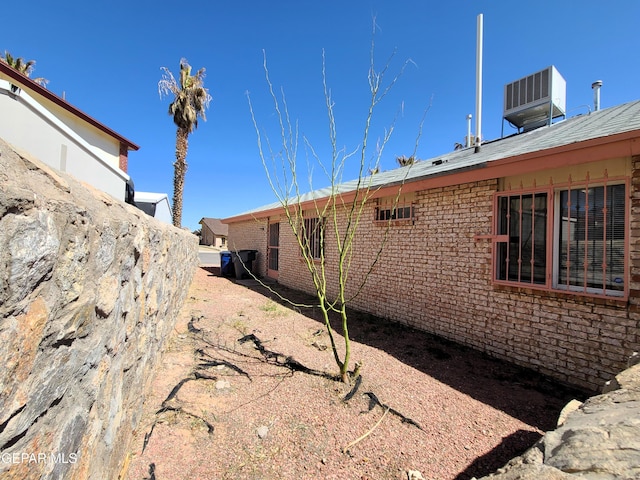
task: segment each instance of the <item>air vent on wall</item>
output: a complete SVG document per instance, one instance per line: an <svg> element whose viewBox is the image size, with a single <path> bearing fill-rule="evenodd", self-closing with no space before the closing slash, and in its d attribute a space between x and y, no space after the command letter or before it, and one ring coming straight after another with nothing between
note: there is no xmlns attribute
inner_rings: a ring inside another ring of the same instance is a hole
<svg viewBox="0 0 640 480"><path fill-rule="evenodd" d="M566 82L553 65L543 70L505 85L504 90L504 101L503 118L519 129L529 130L546 124L550 124L553 119L565 115L566 105Z"/></svg>

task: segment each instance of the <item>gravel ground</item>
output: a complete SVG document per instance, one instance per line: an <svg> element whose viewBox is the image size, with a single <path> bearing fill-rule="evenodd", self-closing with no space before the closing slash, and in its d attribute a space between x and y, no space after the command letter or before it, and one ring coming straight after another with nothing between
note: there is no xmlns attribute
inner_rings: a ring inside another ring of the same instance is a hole
<svg viewBox="0 0 640 480"><path fill-rule="evenodd" d="M489 474L532 445L544 431L553 429L560 409L577 394L533 372L488 358L480 353L415 330L361 313L351 315L352 359L362 362L361 378L348 386L331 378L336 371L327 336L313 309L293 309L274 302L261 286L244 286L202 267L197 272L145 404L145 411L133 443L125 478L133 480L238 479L406 479L408 470L419 471L426 480L468 479ZM303 301L304 295L284 289L287 296Z"/></svg>

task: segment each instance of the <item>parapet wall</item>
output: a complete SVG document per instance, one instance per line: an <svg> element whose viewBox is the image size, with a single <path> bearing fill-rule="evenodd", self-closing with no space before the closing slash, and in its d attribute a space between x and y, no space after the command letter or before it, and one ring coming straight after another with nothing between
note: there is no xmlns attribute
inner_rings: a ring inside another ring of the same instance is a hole
<svg viewBox="0 0 640 480"><path fill-rule="evenodd" d="M15 151L0 139L0 365L0 477L18 479L58 479L117 478L134 431L138 423L144 397L165 340L182 305L197 264L197 238L190 233L159 222L140 211Z"/></svg>

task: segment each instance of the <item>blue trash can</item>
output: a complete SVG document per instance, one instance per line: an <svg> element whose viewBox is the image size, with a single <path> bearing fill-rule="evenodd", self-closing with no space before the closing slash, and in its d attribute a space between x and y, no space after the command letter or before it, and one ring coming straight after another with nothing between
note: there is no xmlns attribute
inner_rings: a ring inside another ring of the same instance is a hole
<svg viewBox="0 0 640 480"><path fill-rule="evenodd" d="M225 251L220 253L220 272L222 276L230 276L234 275L234 266L232 260L232 256L231 252Z"/></svg>

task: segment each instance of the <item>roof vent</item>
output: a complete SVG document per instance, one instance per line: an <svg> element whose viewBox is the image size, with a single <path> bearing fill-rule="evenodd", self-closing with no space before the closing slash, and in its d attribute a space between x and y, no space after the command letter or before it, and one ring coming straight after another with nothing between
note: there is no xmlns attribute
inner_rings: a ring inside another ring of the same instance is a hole
<svg viewBox="0 0 640 480"><path fill-rule="evenodd" d="M546 125L550 125L554 118L565 116L566 106L566 82L553 65L543 70L505 85L504 90L504 103L503 118L520 130L527 131Z"/></svg>

